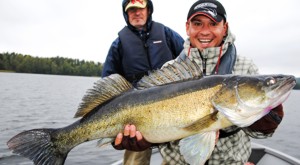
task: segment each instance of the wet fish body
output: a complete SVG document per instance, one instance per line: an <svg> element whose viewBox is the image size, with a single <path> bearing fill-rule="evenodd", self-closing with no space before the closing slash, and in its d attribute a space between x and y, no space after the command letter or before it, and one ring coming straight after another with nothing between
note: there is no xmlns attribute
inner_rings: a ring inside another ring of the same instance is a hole
<svg viewBox="0 0 300 165"><path fill-rule="evenodd" d="M175 67L167 67L163 72L157 71L142 79L140 83L139 89L134 88L121 76L116 74L99 80L92 89L88 91L75 116L82 118L70 125L63 128L55 129L36 129L23 132L15 136L7 143L9 148L14 152L33 160L35 164L43 165L58 164L63 164L70 150L80 144L89 140L99 139L100 146L114 141L117 134L123 130L125 124L130 123L136 125L138 130L141 131L146 140L153 143L161 143L181 139L183 139L181 144L183 155L189 157L190 153L186 153L187 148L184 147L194 143L197 138L204 136L208 137L209 141L203 140L202 144L209 144L212 152L215 139L215 131L233 125L237 125L242 127L247 126L258 120L266 114L273 108L284 102L295 83L295 77L287 75L260 75L252 76L216 75L202 78L200 74L189 76L182 76L189 78L174 82L174 77L167 80L160 79L168 79L168 73L179 71L171 69ZM206 162L204 160L198 160L198 158L192 158L196 160L190 160L190 164ZM204 155L209 158L210 153L203 153L203 151L199 151L198 155ZM197 68L193 68L192 73L196 72ZM190 79L190 77L196 77L196 79ZM165 78L160 76L165 74ZM183 75L187 73L180 73Z"/></svg>

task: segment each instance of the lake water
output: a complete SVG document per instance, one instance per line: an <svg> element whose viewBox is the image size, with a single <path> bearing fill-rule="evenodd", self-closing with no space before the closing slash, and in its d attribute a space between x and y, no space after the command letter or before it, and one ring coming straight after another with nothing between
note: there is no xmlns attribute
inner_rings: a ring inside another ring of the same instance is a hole
<svg viewBox="0 0 300 165"><path fill-rule="evenodd" d="M11 137L22 131L37 128L49 127L56 128L68 125L76 121L73 117L77 109L86 90L92 87L94 83L100 78L92 77L64 76L34 74L0 73L0 165L7 165L15 164L26 165L32 165L32 162L22 157L13 154L8 149L6 143ZM283 104L285 113L284 119L275 133L271 138L260 140L253 140L256 142L278 150L285 153L300 159L300 152L299 154L300 143L299 139L300 135L300 91L293 90L287 101ZM92 141L80 145L73 149L69 154L65 163L66 165L83 164L89 164L106 165L122 158L123 152L114 150L110 145L103 148L96 147L97 141Z"/></svg>

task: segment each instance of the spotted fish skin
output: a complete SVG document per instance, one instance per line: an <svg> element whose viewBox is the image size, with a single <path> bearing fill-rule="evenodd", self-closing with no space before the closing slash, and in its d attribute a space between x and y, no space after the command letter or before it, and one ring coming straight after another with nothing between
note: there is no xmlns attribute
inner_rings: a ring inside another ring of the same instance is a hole
<svg viewBox="0 0 300 165"><path fill-rule="evenodd" d="M175 63L163 69L155 71L141 80L136 89L121 76L116 74L103 78L96 82L93 88L88 90L81 103L75 117L81 117L79 120L65 127L56 129L46 129L44 128L25 131L11 138L7 143L8 147L14 152L30 159L37 165L57 165L64 164L66 158L70 150L80 144L90 140L99 139L101 145L113 142L117 134L123 130L124 126L129 123L136 125L137 129L141 132L147 141L154 143L162 143L206 134L213 135L215 131L230 126L235 125L243 127L251 124L265 115L274 107L285 101L295 84L295 80L294 76L288 75L262 75L248 76L218 75L203 77L196 64L192 61L188 61L185 63ZM215 141L214 136L209 137L210 142ZM194 140L194 138L189 138L188 142ZM205 157L208 157L210 153L205 153ZM198 161L190 164L202 163Z"/></svg>

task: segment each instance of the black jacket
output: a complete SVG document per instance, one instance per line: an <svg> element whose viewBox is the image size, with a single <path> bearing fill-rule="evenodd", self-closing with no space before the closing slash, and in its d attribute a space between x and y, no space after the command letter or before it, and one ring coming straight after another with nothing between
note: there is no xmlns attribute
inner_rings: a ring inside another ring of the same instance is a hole
<svg viewBox="0 0 300 165"><path fill-rule="evenodd" d="M127 4L127 0L123 0L123 11L124 17L127 24L119 33L119 37L112 43L105 61L102 73L102 77L105 77L115 73L117 73L125 77L129 81L133 83L137 81L145 74L150 70L157 69L161 67L164 63L177 57L183 49L183 45L184 41L182 37L176 32L164 25L153 21L152 20L153 5L151 0L148 0L147 6L150 12L147 21L147 31L139 31L129 24L128 19L127 13L124 12L124 10Z"/></svg>

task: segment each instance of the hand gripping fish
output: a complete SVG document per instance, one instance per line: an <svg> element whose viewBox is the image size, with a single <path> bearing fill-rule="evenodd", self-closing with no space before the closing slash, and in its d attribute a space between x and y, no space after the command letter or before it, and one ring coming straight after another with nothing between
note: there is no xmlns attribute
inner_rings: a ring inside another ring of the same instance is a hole
<svg viewBox="0 0 300 165"><path fill-rule="evenodd" d="M71 149L82 143L99 138L100 146L113 142L117 134L122 131L126 123L134 124L147 141L154 143L162 143L181 139L179 144L181 153L189 164L204 164L211 154L215 145L216 131L233 125L245 127L250 125L265 115L273 108L284 102L288 97L295 84L295 76L285 75L261 75L249 76L227 75L215 75L203 77L197 64L187 58L185 61L177 62L168 65L162 69L154 71L141 79L135 88L121 76L116 74L100 79L95 83L93 88L88 90L74 117L82 117L77 121L65 127L57 129L36 129L25 131L16 135L7 142L8 147L14 152L30 159L37 165L59 165L64 164L66 158Z"/></svg>

